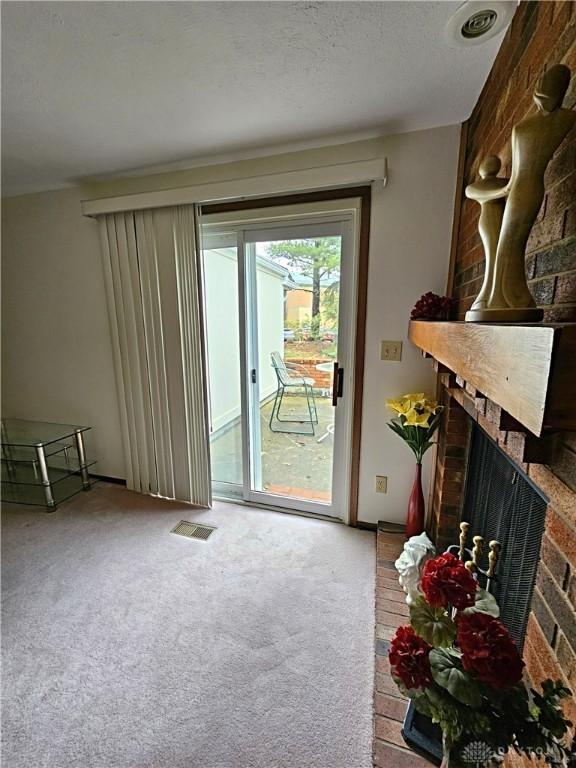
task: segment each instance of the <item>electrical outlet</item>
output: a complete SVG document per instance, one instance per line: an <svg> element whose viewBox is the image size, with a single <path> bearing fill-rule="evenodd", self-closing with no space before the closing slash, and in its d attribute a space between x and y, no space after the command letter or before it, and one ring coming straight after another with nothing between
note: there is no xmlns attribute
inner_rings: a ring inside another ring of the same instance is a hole
<svg viewBox="0 0 576 768"><path fill-rule="evenodd" d="M376 493L387 493L387 476L376 476Z"/></svg>
<svg viewBox="0 0 576 768"><path fill-rule="evenodd" d="M400 361L402 354L402 341L381 341L381 360L386 361Z"/></svg>

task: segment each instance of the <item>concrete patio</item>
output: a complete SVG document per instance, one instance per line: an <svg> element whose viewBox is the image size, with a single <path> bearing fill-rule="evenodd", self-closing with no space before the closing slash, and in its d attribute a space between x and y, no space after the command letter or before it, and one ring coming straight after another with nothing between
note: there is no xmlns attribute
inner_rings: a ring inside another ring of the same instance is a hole
<svg viewBox="0 0 576 768"><path fill-rule="evenodd" d="M317 501L329 502L331 498L333 436L327 433L334 420L334 412L330 397L315 397L319 423L314 426L315 435L310 434L310 423L274 423L275 429L294 430L294 432L275 432L270 429L269 423L273 400L264 403L261 409L262 471L262 490L272 493ZM237 423L227 431L217 436L211 443L212 469L213 480L223 483L242 484L241 424ZM297 394L286 394L282 406L281 418L298 418L308 416L305 396Z"/></svg>

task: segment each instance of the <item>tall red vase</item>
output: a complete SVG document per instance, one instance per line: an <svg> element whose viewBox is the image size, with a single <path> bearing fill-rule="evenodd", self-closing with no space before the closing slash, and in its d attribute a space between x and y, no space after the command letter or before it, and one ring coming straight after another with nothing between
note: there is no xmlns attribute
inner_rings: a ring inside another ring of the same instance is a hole
<svg viewBox="0 0 576 768"><path fill-rule="evenodd" d="M409 537L421 534L424 530L425 514L424 496L423 495L421 479L421 464L417 462L414 482L410 496L408 506L406 528L406 536Z"/></svg>

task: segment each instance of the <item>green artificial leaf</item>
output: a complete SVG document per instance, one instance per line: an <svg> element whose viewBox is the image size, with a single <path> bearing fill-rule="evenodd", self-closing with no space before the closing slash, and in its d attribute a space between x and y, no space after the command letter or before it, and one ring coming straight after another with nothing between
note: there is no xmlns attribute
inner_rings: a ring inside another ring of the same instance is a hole
<svg viewBox="0 0 576 768"><path fill-rule="evenodd" d="M395 421L390 421L392 422L388 422L388 426L397 434L402 438L414 453L418 461L420 457L419 450L420 450L418 445L413 439L409 431L410 427L402 426Z"/></svg>
<svg viewBox="0 0 576 768"><path fill-rule="evenodd" d="M558 739L562 739L567 729L573 724L564 717L561 706L561 699L568 697L572 694L569 689L565 687L561 681L553 681L548 679L542 682L542 695L532 688L531 693L533 703L540 710L538 716L538 725L540 729Z"/></svg>
<svg viewBox="0 0 576 768"><path fill-rule="evenodd" d="M435 444L431 441L426 441L421 447L421 454L424 455L424 454L428 449L434 445Z"/></svg>
<svg viewBox="0 0 576 768"><path fill-rule="evenodd" d="M538 721L541 711L539 707L535 704L531 704L529 707L529 714L531 718L535 721Z"/></svg>
<svg viewBox="0 0 576 768"><path fill-rule="evenodd" d="M481 689L471 675L462 668L460 658L455 652L441 648L435 648L429 653L432 675L436 683L446 689L456 700L473 708L479 707L482 702Z"/></svg>
<svg viewBox="0 0 576 768"><path fill-rule="evenodd" d="M475 605L463 610L462 613L467 614L478 612L485 613L493 617L498 618L500 614L500 608L492 594L481 588L477 588Z"/></svg>
<svg viewBox="0 0 576 768"><path fill-rule="evenodd" d="M443 607L434 607L428 604L423 597L419 597L410 607L410 622L416 633L432 646L446 648L452 647L456 634L456 626L454 622Z"/></svg>
<svg viewBox="0 0 576 768"><path fill-rule="evenodd" d="M430 422L428 429L429 435L432 435L436 428L438 427L440 419L441 419L443 411L439 410L434 416Z"/></svg>

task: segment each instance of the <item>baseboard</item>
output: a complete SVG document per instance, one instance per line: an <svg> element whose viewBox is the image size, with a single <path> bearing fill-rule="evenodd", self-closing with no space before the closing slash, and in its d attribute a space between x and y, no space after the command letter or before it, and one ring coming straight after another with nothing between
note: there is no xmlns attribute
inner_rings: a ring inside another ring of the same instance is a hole
<svg viewBox="0 0 576 768"><path fill-rule="evenodd" d="M357 528L365 530L376 531L378 527L376 523L362 521L358 519L356 526Z"/></svg>
<svg viewBox="0 0 576 768"><path fill-rule="evenodd" d="M116 478L98 474L90 473L90 477L96 480L110 483L119 485L126 486L126 480L121 478Z"/></svg>

